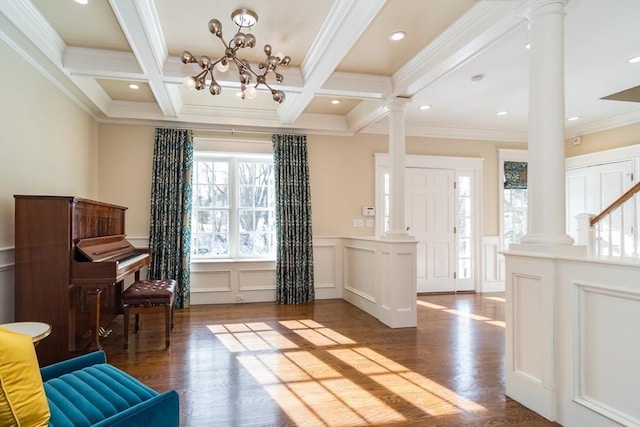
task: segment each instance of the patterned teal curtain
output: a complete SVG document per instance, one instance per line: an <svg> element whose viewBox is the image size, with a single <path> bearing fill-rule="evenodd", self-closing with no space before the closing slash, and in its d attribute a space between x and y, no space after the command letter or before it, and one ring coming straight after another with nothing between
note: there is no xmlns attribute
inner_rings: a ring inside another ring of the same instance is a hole
<svg viewBox="0 0 640 427"><path fill-rule="evenodd" d="M276 291L278 304L295 304L313 301L315 297L314 284L310 186L309 181L306 135L273 135L272 139L274 156L277 240Z"/></svg>
<svg viewBox="0 0 640 427"><path fill-rule="evenodd" d="M193 145L192 130L156 129L154 149L151 200L150 240L151 262L147 276L152 279L174 279L178 282L175 297L175 308L185 308L189 306L190 296L190 251L191 229L190 223L192 190L191 185L193 158Z"/></svg>
<svg viewBox="0 0 640 427"><path fill-rule="evenodd" d="M527 189L527 162L504 161L504 189Z"/></svg>

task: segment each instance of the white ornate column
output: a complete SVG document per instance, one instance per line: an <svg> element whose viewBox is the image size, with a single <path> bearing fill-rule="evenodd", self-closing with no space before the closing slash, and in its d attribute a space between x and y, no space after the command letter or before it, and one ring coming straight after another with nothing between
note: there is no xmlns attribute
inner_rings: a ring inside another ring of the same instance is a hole
<svg viewBox="0 0 640 427"><path fill-rule="evenodd" d="M567 0L533 0L528 13L530 36L528 155L528 233L522 238L521 244L572 245L574 240L566 234L565 213L565 164L564 141L565 114L564 107L564 9Z"/></svg>
<svg viewBox="0 0 640 427"><path fill-rule="evenodd" d="M395 97L389 104L389 148L390 170L390 192L389 215L389 229L385 237L392 239L398 238L402 239L406 239L408 235L406 228L405 152L405 106L410 100L406 98Z"/></svg>
<svg viewBox="0 0 640 427"><path fill-rule="evenodd" d="M560 270L557 256L584 252L584 247L573 246L573 239L566 234L565 220L564 91L564 21L566 0L529 0L527 14L529 20L530 40L528 155L528 231L519 244L511 245L505 255L505 389L508 396L553 421L558 419L559 383L557 369L561 354L557 345L558 334L556 320L560 315L556 312Z"/></svg>

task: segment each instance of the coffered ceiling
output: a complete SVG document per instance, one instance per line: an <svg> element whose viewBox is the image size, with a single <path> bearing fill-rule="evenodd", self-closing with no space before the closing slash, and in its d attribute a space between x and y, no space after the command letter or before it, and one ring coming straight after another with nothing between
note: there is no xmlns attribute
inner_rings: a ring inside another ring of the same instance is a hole
<svg viewBox="0 0 640 427"><path fill-rule="evenodd" d="M512 141L526 141L528 100L528 36L526 10L538 0L90 0L85 6L70 0L0 0L0 37L100 122L142 123L207 129L298 132L349 135L361 132L387 133L387 102L397 96L409 98L406 108L406 134ZM567 117L580 117L566 124L567 137L623 125L640 122L640 103L635 98L600 99L640 86L640 63L628 63L629 58L640 55L640 0L569 0L565 10L565 108ZM207 30L210 18L221 20L225 40L229 40L237 29L230 19L233 10L247 8L257 12L258 22L251 30L257 40L255 49L245 49L238 55L253 64L264 61L263 44L292 57L291 64L283 70L283 84L269 83L287 94L283 104L274 103L269 92L260 90L254 100L238 98L237 70L232 66L228 72L215 75L222 88L222 95L212 96L208 90L190 92L181 84L186 76L198 73L197 64L183 65L179 58L183 50L215 59L225 53L222 43ZM405 31L405 39L395 42L388 39L393 31ZM131 83L139 85L137 90L128 88Z"/></svg>

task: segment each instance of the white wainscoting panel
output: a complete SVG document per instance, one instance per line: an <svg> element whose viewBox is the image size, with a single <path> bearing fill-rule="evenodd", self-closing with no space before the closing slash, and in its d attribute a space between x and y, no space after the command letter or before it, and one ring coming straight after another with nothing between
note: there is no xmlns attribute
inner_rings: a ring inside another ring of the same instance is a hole
<svg viewBox="0 0 640 427"><path fill-rule="evenodd" d="M342 298L342 242L342 238L322 237L314 237L314 279L316 299L338 299Z"/></svg>
<svg viewBox="0 0 640 427"><path fill-rule="evenodd" d="M640 293L627 292L600 285L575 283L578 288L578 309L575 314L576 328L576 350L578 354L574 370L575 381L575 401L593 410L606 415L624 425L640 425L640 356Z"/></svg>
<svg viewBox="0 0 640 427"><path fill-rule="evenodd" d="M500 236L484 236L482 240L482 278L480 285L480 292L504 292L505 288L505 273L504 256L500 252Z"/></svg>
<svg viewBox="0 0 640 427"><path fill-rule="evenodd" d="M276 301L276 261L248 261L226 262L222 261L208 262L196 261L191 263L191 305ZM316 299L342 298L342 238L330 237L314 237L314 279ZM143 244L142 238L136 243Z"/></svg>
<svg viewBox="0 0 640 427"><path fill-rule="evenodd" d="M275 268L240 268L238 271L238 288L240 292L270 290L275 291L276 287L275 272Z"/></svg>
<svg viewBox="0 0 640 427"><path fill-rule="evenodd" d="M344 245L343 251L344 257L344 288L348 291L375 303L376 299L376 282L375 278L376 272L376 252L374 248L361 247L350 245Z"/></svg>
<svg viewBox="0 0 640 427"><path fill-rule="evenodd" d="M0 323L9 323L15 321L15 296L14 287L15 279L14 248L2 248L0 251Z"/></svg>
<svg viewBox="0 0 640 427"><path fill-rule="evenodd" d="M595 426L599 427L640 426L640 317L640 263L636 260L619 260L587 256L583 247L575 246L531 247L527 253L523 244L517 249L506 252L505 369L507 395L551 420L567 427Z"/></svg>
<svg viewBox="0 0 640 427"><path fill-rule="evenodd" d="M506 256L505 351L505 361L506 395L520 402L552 421L557 418L556 401L555 366L554 301L555 264L553 259L508 252Z"/></svg>
<svg viewBox="0 0 640 427"><path fill-rule="evenodd" d="M417 241L409 239L405 240L381 239L365 237L359 238L344 238L343 255L343 298L392 328L407 327L415 327L417 323L416 292L417 281L416 252Z"/></svg>
<svg viewBox="0 0 640 427"><path fill-rule="evenodd" d="M514 274L512 295L513 307L513 315L512 319L513 329L518 332L513 337L513 371L542 386L542 365L539 352L543 345L543 331L539 328L540 322L544 314L543 305L541 277Z"/></svg>

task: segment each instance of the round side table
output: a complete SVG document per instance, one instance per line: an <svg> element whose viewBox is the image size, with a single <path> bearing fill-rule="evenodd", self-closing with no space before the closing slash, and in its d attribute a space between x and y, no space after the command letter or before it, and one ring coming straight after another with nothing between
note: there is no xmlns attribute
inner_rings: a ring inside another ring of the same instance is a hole
<svg viewBox="0 0 640 427"><path fill-rule="evenodd" d="M8 329L14 332L21 333L31 336L34 344L35 345L39 344L37 343L51 334L51 327L49 324L40 322L15 322L13 323L0 324L0 328L1 327Z"/></svg>

